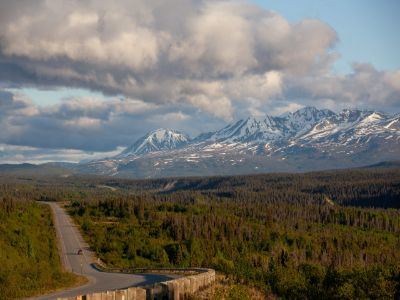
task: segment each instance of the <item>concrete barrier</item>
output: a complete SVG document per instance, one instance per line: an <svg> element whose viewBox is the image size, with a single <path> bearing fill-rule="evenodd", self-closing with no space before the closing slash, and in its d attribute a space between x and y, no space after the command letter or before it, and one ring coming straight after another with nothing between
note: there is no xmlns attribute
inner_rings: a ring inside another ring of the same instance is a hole
<svg viewBox="0 0 400 300"><path fill-rule="evenodd" d="M170 271L172 270L172 273L186 273L191 275L179 278L146 286L134 288L96 293L67 298L58 298L58 300L161 300L165 299L178 300L186 299L190 295L192 295L201 290L211 285L215 282L215 271L211 269L192 268L192 269L146 269L146 271L151 272Z"/></svg>

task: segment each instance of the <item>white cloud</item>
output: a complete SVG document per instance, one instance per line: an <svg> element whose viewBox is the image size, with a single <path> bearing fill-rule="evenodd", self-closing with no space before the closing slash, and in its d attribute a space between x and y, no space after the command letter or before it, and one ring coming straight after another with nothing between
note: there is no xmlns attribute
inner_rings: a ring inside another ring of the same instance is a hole
<svg viewBox="0 0 400 300"><path fill-rule="evenodd" d="M65 99L54 105L42 107L36 105L25 96L21 95L17 96L13 93L0 90L0 125L2 129L0 133L0 143L6 144L48 149L76 149L85 151L104 152L111 151L119 146L128 146L147 132L162 127L167 127L187 132L193 135L205 130L222 126L218 119L211 117L189 105L157 105L138 100L113 98L106 100L93 97L85 97ZM20 110L36 112L33 114L21 114ZM26 100L21 103L20 98Z"/></svg>
<svg viewBox="0 0 400 300"><path fill-rule="evenodd" d="M396 70L396 71L389 72L385 72L384 77L384 81L392 88L399 92L400 92L400 70ZM400 99L399 100L400 102Z"/></svg>
<svg viewBox="0 0 400 300"><path fill-rule="evenodd" d="M15 82L53 86L70 86L93 89L112 94L122 94L129 98L155 103L187 103L226 120L232 119L234 111L232 100L254 98L263 101L282 93L282 79L289 74L319 73L329 66L334 56L330 51L337 41L336 32L320 20L305 20L299 23L290 23L280 15L243 2L229 1L190 1L174 0L165 6L158 1L144 1L144 0L108 2L98 0L86 1L38 1L34 4L24 1L19 4L0 3L0 11L7 11L7 15L1 14L0 22L1 50L2 61L14 66ZM9 80L10 75L0 73L0 80Z"/></svg>
<svg viewBox="0 0 400 300"><path fill-rule="evenodd" d="M162 121L163 122L167 123L173 121L171 122L178 121L176 120L182 121L190 119L190 116L180 111L178 112L172 112L161 115L156 116L157 119Z"/></svg>
<svg viewBox="0 0 400 300"><path fill-rule="evenodd" d="M371 108L375 108L389 111L394 110L399 110L400 106L400 90L396 80L400 71L378 71L372 65L366 64L354 64L352 73L344 75L328 74L323 76L291 77L287 85L286 97L290 99L296 98L310 105L315 105L319 106L324 105L328 107L341 107L345 106L350 107Z"/></svg>
<svg viewBox="0 0 400 300"><path fill-rule="evenodd" d="M68 127L83 129L98 128L101 124L101 120L93 118L83 117L79 117L79 118L72 120L68 120L63 123Z"/></svg>
<svg viewBox="0 0 400 300"><path fill-rule="evenodd" d="M261 102L267 102L273 99L279 98L282 94L283 90L283 75L281 72L273 71L269 71L263 74L252 74L240 77L233 79L225 84L224 89L225 94L231 99L236 99L251 98L259 100Z"/></svg>
<svg viewBox="0 0 400 300"><path fill-rule="evenodd" d="M269 112L269 114L275 116L279 116L285 113L292 112L294 112L304 107L303 105L296 103L288 103L288 104L280 106L275 107L272 111Z"/></svg>

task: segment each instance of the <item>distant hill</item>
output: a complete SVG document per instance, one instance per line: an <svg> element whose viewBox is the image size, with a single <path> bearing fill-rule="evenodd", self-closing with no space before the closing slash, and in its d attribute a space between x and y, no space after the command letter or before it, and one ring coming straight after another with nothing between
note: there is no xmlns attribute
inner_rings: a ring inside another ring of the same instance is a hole
<svg viewBox="0 0 400 300"><path fill-rule="evenodd" d="M0 164L0 173L10 173L14 174L33 175L59 175L59 176L72 174L73 172L71 169L74 164L54 163L48 163L36 165L37 164L22 163L24 164Z"/></svg>
<svg viewBox="0 0 400 300"><path fill-rule="evenodd" d="M382 162L370 165L363 167L364 168L400 168L400 161L385 161L383 162Z"/></svg>

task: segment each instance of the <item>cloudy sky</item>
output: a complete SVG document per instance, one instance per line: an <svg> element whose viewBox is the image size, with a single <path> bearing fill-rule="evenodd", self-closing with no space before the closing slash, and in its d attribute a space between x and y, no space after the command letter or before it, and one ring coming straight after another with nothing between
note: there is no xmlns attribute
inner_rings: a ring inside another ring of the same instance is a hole
<svg viewBox="0 0 400 300"><path fill-rule="evenodd" d="M182 130L193 136L203 132L217 129L234 120L251 115L260 116L267 113L275 115L309 105L338 111L345 108L375 109L390 113L400 113L400 18L400 0L296 0L219 1L215 0L119 0L115 1L93 0L0 0L0 162L7 163L58 161L76 161L114 155L151 129L166 127Z"/></svg>

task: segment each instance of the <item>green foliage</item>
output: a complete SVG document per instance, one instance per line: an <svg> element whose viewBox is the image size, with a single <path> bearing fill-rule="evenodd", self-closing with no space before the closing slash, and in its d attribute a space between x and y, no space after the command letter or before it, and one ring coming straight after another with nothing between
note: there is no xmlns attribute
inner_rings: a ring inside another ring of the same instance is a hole
<svg viewBox="0 0 400 300"><path fill-rule="evenodd" d="M3 195L11 195L17 198L44 199L62 201L71 200L70 213L81 226L91 247L108 264L121 267L146 267L197 266L212 267L226 274L240 286L253 286L284 299L395 299L400 297L400 192L400 169L380 170L358 170L302 174L272 174L248 176L161 179L151 180L133 180L96 177L42 178L38 180L3 179ZM34 240L18 238L9 242L24 244L26 256L37 260L38 252ZM5 210L12 209L12 205L6 205Z"/></svg>
<svg viewBox="0 0 400 300"><path fill-rule="evenodd" d="M75 277L62 271L57 250L55 236L50 209L41 205L26 201L17 201L7 198L0 201L0 299L12 299L30 296L36 294L72 284L75 282Z"/></svg>
<svg viewBox="0 0 400 300"><path fill-rule="evenodd" d="M228 295L228 299L235 300L251 300L251 296L250 296L245 288L241 286L237 285L235 285L229 289Z"/></svg>
<svg viewBox="0 0 400 300"><path fill-rule="evenodd" d="M266 291L270 291L285 299L391 299L399 292L400 252L400 211L393 209L379 209L341 206L324 200L324 196L317 192L308 190L310 186L320 186L320 181L290 179L273 181L262 176L245 179L234 177L224 180L202 179L196 185L196 190L192 190L193 182L173 192L163 193L155 192L138 194L122 198L114 197L99 197L95 200L78 202L71 205L70 212L81 226L90 243L105 262L119 267L164 266L198 266L211 267L232 277L238 284L255 285ZM355 184L347 191L349 198L364 188L363 180L360 186ZM245 299L239 289L232 292ZM347 194L339 194L345 204ZM380 189L378 180L373 189ZM338 180L334 175L330 175L332 180ZM268 189L261 184L263 180ZM324 174L323 181L328 181Z"/></svg>

